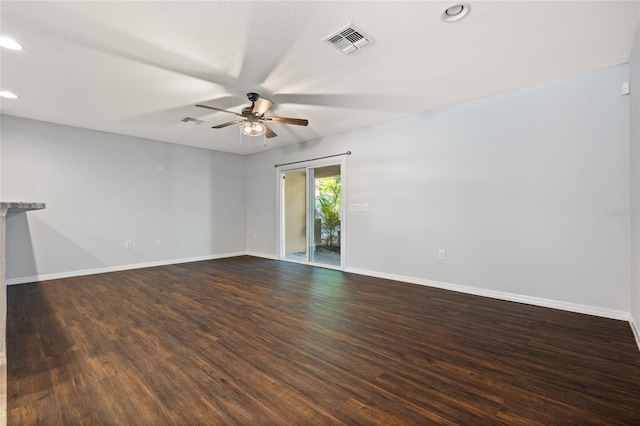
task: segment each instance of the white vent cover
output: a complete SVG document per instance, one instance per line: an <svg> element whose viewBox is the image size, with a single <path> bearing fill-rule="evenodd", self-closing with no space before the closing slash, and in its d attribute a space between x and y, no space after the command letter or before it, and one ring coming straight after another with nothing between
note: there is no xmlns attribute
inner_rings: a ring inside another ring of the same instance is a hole
<svg viewBox="0 0 640 426"><path fill-rule="evenodd" d="M328 43L345 54L350 54L373 41L370 37L364 35L362 31L358 30L354 25L351 24L330 35L323 40Z"/></svg>

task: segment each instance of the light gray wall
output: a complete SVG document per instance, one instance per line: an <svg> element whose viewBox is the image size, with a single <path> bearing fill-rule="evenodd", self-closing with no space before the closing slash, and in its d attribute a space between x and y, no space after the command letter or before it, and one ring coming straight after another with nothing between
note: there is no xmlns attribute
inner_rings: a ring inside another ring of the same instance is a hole
<svg viewBox="0 0 640 426"><path fill-rule="evenodd" d="M637 94L620 97L620 83L629 78L629 66L623 65L559 81L247 157L5 116L2 120L2 195L5 200L45 201L48 210L8 217L8 279L249 251L276 256L276 164L353 150L353 155L347 158L348 202L369 204L369 212L348 212L347 268L406 276L623 311L632 310L638 319L638 280L632 281L630 255L629 184L629 99L637 105ZM637 87L637 44L631 69L633 87ZM447 261L437 261L437 250L447 249ZM632 126L631 139L637 141L637 114ZM133 240L133 249L124 249L124 240ZM163 238L163 246L155 246L156 238Z"/></svg>
<svg viewBox="0 0 640 426"><path fill-rule="evenodd" d="M2 163L1 159L2 147L2 141L1 132L0 135L0 200L5 200L2 196ZM0 133L3 126L3 115L0 114Z"/></svg>
<svg viewBox="0 0 640 426"><path fill-rule="evenodd" d="M629 308L629 218L616 215L629 209L629 97L620 95L620 84L628 79L629 66L624 65L370 127L290 147L252 155L247 160L247 251L276 256L276 182L274 164L351 151L354 155L347 157L348 203L369 203L369 212L348 212L347 249L347 268L386 273L627 312ZM446 261L436 259L439 248L448 251Z"/></svg>
<svg viewBox="0 0 640 426"><path fill-rule="evenodd" d="M23 200L45 202L47 210L11 215L7 220L7 279L193 258L246 251L245 157L236 155L7 116L2 116L2 194L4 200L15 201ZM125 240L132 240L133 248L125 249ZM155 245L158 238L162 239L162 246Z"/></svg>
<svg viewBox="0 0 640 426"><path fill-rule="evenodd" d="M636 35L630 63L630 86L631 90L630 99L630 174L631 218L631 290L630 294L631 306L631 315L636 327L640 327L640 28ZM640 333L637 338L640 343ZM636 328L636 334L640 331Z"/></svg>

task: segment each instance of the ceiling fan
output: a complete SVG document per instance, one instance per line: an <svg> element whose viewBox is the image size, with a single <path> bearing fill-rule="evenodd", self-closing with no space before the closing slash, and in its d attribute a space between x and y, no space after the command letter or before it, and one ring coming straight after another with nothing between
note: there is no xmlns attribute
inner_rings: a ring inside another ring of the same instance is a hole
<svg viewBox="0 0 640 426"><path fill-rule="evenodd" d="M247 96L252 105L242 109L242 113L239 113L206 105L195 105L198 107L229 113L243 118L211 127L217 129L240 123L240 130L245 134L251 136L258 136L265 134L268 139L278 135L265 123L269 122L307 126L309 121L305 119L278 117L276 116L265 116L265 113L272 107L273 102L265 98L261 98L259 94L251 92Z"/></svg>

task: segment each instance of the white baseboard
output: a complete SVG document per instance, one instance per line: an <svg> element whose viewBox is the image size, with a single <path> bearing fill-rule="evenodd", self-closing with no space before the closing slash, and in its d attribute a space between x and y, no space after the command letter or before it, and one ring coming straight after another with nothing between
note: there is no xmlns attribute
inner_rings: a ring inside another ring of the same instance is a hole
<svg viewBox="0 0 640 426"><path fill-rule="evenodd" d="M70 271L66 272L40 275L23 277L11 278L6 280L7 285L21 284L58 279L98 274L121 271L177 264L225 258L246 255L248 252L236 252L232 253L228 253L202 256L189 258L174 259L135 264L123 265L108 267L83 270Z"/></svg>
<svg viewBox="0 0 640 426"><path fill-rule="evenodd" d="M630 326L632 331L635 338L635 340L639 350L640 350L640 329L637 324L634 320L633 316L630 316L629 321Z"/></svg>
<svg viewBox="0 0 640 426"><path fill-rule="evenodd" d="M557 309L596 316L620 320L628 321L630 317L629 312L613 310L587 305L578 304L528 296L473 287L463 285L440 282L392 274L375 272L353 268L346 268L344 272L348 272L357 274L427 286L464 293L497 299L527 304Z"/></svg>
<svg viewBox="0 0 640 426"><path fill-rule="evenodd" d="M0 426L6 426L7 422L7 363L6 352L2 352L0 355Z"/></svg>
<svg viewBox="0 0 640 426"><path fill-rule="evenodd" d="M251 256L264 258L272 260L279 260L279 257L275 255L268 254L255 252L246 252L242 254Z"/></svg>
<svg viewBox="0 0 640 426"><path fill-rule="evenodd" d="M628 312L608 309L592 306L503 292L456 284L440 282L417 278L386 273L347 267L343 271L351 273L427 286L497 299L551 308L608 318L629 321L640 349L640 331ZM146 263L125 265L32 276L6 279L8 285L20 284L104 273L176 264L209 260L247 255L274 260L280 260L277 256L263 253L243 251L239 252L227 253L187 258L166 260Z"/></svg>

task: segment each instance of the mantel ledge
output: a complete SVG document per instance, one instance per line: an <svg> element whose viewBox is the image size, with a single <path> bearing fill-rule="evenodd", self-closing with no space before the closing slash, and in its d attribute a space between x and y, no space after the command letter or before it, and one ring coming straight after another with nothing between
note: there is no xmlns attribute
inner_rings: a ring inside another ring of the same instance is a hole
<svg viewBox="0 0 640 426"><path fill-rule="evenodd" d="M40 210L46 208L46 204L41 202L0 202L0 211L3 215L7 212L22 212L34 210Z"/></svg>

